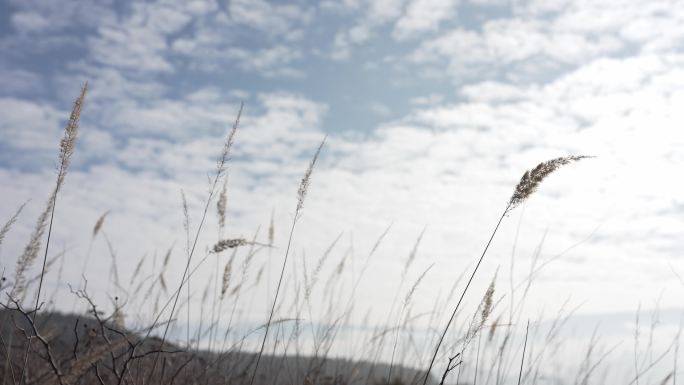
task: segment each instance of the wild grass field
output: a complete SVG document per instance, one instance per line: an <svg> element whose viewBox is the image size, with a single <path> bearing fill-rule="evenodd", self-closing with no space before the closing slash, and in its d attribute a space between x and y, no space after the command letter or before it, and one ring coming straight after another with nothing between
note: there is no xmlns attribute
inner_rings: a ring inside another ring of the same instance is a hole
<svg viewBox="0 0 684 385"><path fill-rule="evenodd" d="M362 317L354 302L361 296L372 298L373 293L358 292L362 279L383 279L363 274L391 227L379 234L373 247L364 251L361 266L349 274L348 253L337 253L343 242L339 237L331 241L326 251L313 259L295 258L292 242L306 243L306 234L297 232L299 220L307 213L307 195L315 188L317 160L327 151L325 137L318 148L312 148L309 166L303 171L297 195L292 197L292 216L289 224L270 223L264 231L257 229L251 237L226 237L227 176L233 147L239 145L241 107L224 143L218 144L216 165L208 171L208 189L200 212L192 212L182 194L185 242L157 255L143 255L134 266L118 266L116 243L106 236L108 210L93 222L92 234L83 234L89 244L87 256L79 258L51 246L54 229L61 225L55 218L73 154L78 151L79 118L87 112L87 82L76 100L58 148L58 166L54 181L44 181L49 197L15 266L2 262L0 329L0 374L2 385L11 384L369 384L676 384L680 329L670 334L665 350L654 346L657 316L645 321L637 310L633 353L627 366L612 368L603 364L617 347L600 345L596 334L579 351L563 333L575 310L566 307L552 318L529 319L523 308L536 278L547 263L533 256L529 276L511 287L498 288L496 278L477 273L501 224L541 187L546 177L575 163L598 161L589 156L560 154L559 158L541 161L520 176L490 233L482 235L482 251L447 284L451 289L443 296L436 298L430 312L415 313L414 298L434 264L421 271L413 265L423 234L418 235L412 250L407 250L400 288L394 294L383 324L364 322L361 330L350 319ZM81 282L64 286L73 302L72 308L56 307L54 299L64 269L81 272ZM254 326L244 319L247 309L259 302L269 304L261 324ZM0 228L0 244L12 234L12 227L22 215L23 205ZM110 288L107 302L97 301L90 290L93 280ZM173 252L183 255L182 276L167 273ZM267 254L280 268L274 271L254 264L255 257ZM90 264L106 264L109 276L85 276ZM287 226L288 239L274 240L275 225ZM93 243L104 243L110 255L90 254ZM206 227L207 217L215 216L218 229ZM201 240L208 234L216 234L214 243L204 244ZM582 352L571 362L563 351ZM201 268L213 272L209 278L195 274ZM473 291L473 282L480 282L485 291Z"/></svg>

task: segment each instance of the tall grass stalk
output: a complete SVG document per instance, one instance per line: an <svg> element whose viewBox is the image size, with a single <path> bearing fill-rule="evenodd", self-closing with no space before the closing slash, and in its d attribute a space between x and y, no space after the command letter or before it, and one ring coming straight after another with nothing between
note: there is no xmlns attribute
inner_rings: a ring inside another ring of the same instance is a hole
<svg viewBox="0 0 684 385"><path fill-rule="evenodd" d="M403 305L399 313L397 322L396 327L396 332L390 362L388 373L387 382L388 385L391 384L392 373L394 364L395 355L398 343L399 337L404 328L400 326L406 323L401 319L406 318L409 304L414 293L418 286L429 271L435 264L431 264L418 278L410 289L407 293L403 302Z"/></svg>
<svg viewBox="0 0 684 385"><path fill-rule="evenodd" d="M292 241L295 228L300 217L304 202L310 183L312 172L322 148L325 142L326 138L324 138L315 153L303 177L298 190L298 199L291 227L285 254L274 298L264 334L260 350L256 361L254 370L249 385L253 385L257 374L259 365L265 345L280 291Z"/></svg>
<svg viewBox="0 0 684 385"><path fill-rule="evenodd" d="M81 89L80 94L76 100L62 138L60 142L59 162L57 179L55 187L48 200L47 207L40 217L30 241L17 263L17 269L14 288L12 296L16 295L20 291L26 290L24 274L36 257L40 247L40 240L44 232L48 212L50 213L43 262L36 296L32 322L36 322L37 314L40 301L40 296L45 273L57 198L58 193L62 188L75 146L79 127L80 116L88 86L87 81ZM30 344L27 344L23 358L24 365L19 380L19 385L23 382L26 372L28 361Z"/></svg>
<svg viewBox="0 0 684 385"><path fill-rule="evenodd" d="M1 246L4 239L4 238L18 218L28 202L25 202L16 210L14 215L6 222L0 230L0 244Z"/></svg>
<svg viewBox="0 0 684 385"><path fill-rule="evenodd" d="M568 156L557 158L540 163L534 169L526 171L517 185L514 191L498 221L463 291L439 339L434 351L423 381L423 385L426 384L442 343L470 286L495 235L501 223L506 215L517 206L521 204L533 194L544 179L563 165L586 158L588 156Z"/></svg>
<svg viewBox="0 0 684 385"><path fill-rule="evenodd" d="M516 384L520 385L521 383L522 376L524 364L526 348L528 339L529 329L529 320L528 320L526 328L526 332L525 336L523 349L522 354L520 369L519 374L518 383Z"/></svg>
<svg viewBox="0 0 684 385"><path fill-rule="evenodd" d="M236 119L226 141L224 143L223 149L217 161L217 164L213 180L210 186L209 192L202 216L197 229L192 246L189 250L187 261L179 287L175 294L174 300L168 320L165 326L164 332L161 341L159 350L162 351L165 343L168 330L174 315L182 288L186 280L192 259L209 207L216 192L216 188L219 182L224 175L227 163L230 158L230 151L232 147L244 106L244 103L241 103ZM158 363L159 357L157 353L149 375L151 377ZM150 329L151 331L156 323L156 321Z"/></svg>

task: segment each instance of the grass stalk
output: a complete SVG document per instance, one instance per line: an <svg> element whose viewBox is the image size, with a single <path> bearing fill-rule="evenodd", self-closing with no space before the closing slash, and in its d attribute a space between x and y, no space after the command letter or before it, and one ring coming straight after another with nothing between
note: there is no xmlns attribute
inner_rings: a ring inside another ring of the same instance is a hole
<svg viewBox="0 0 684 385"><path fill-rule="evenodd" d="M534 169L526 171L517 185L507 205L497 223L463 291L439 339L434 351L423 381L423 385L426 384L440 348L448 330L452 323L470 285L471 284L492 241L503 219L509 212L529 198L537 189L541 182L548 176L562 166L589 157L585 156L569 156L557 158L540 163Z"/></svg>
<svg viewBox="0 0 684 385"><path fill-rule="evenodd" d="M279 295L290 250L295 228L303 208L303 204L310 184L310 180L312 172L321 150L325 142L325 137L320 144L311 161L300 184L298 192L298 199L289 235L284 258L273 302L271 308L260 350L256 360L255 367L249 385L253 385L257 374L259 365L263 352Z"/></svg>
<svg viewBox="0 0 684 385"><path fill-rule="evenodd" d="M518 383L516 384L520 385L521 381L524 363L526 349L529 331L529 321L528 319L527 323L523 349L522 354L520 369L519 374Z"/></svg>
<svg viewBox="0 0 684 385"><path fill-rule="evenodd" d="M56 184L54 189L48 201L46 211L41 215L31 240L27 246L24 254L20 257L17 267L17 275L15 284L22 285L23 274L30 265L38 252L40 242L45 226L46 212L50 212L45 250L39 282L35 302L34 311L32 317L32 323L36 322L37 314L40 301L40 297L45 273L54 218L57 196L63 185L72 155L75 149L76 138L77 138L80 116L88 86L87 81L82 88L79 96L76 100L62 138L60 143L59 166ZM24 364L20 375L19 384L24 380L28 363L30 343L27 343L23 360ZM26 290L26 287L19 286L21 289Z"/></svg>
<svg viewBox="0 0 684 385"><path fill-rule="evenodd" d="M217 166L200 222L199 222L192 246L189 251L187 261L179 288L176 292L170 315L168 318L161 341L159 350L163 350L164 345L173 316L175 312L182 288L186 280L192 259L209 207L216 192L216 188L220 179L222 178L225 172L226 164L229 159L230 152L243 110L244 103L241 103L237 116L230 133L224 145L223 150L217 162ZM148 381L154 372L159 360L159 354L157 354L149 374ZM150 330L155 326L153 325Z"/></svg>

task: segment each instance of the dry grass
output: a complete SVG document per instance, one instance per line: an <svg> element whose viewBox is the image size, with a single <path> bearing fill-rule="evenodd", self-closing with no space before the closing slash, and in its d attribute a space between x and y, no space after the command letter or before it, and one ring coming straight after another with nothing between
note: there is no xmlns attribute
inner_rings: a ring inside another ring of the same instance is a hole
<svg viewBox="0 0 684 385"><path fill-rule="evenodd" d="M539 384L564 342L560 332L575 310L559 312L549 327L542 329L540 319L525 324L524 306L533 280L545 265L534 255L529 277L515 286L511 280L510 293L500 293L494 276L474 309L463 310L462 303L503 219L532 195L549 175L565 165L588 157L568 155L541 163L523 174L471 273L462 271L447 294L434 298L431 312L416 312L413 301L434 265L413 273L425 229L419 234L402 267L401 279L383 325L375 325L372 331L355 329L361 309L356 308L358 295L371 296L375 293L356 293L367 270L391 229L389 225L361 260L361 265L352 267L356 251L352 244L342 249L342 233L330 242L329 247L313 259L293 252L292 243L325 141L317 147L300 181L276 287L270 292L269 260L278 252L273 211L263 241L258 228L251 238L226 236L228 193L226 172L242 113L242 105L219 154L205 201L191 232L190 207L181 194L186 242L181 260L171 245L165 253L145 253L119 277L116 244L107 236L108 210L94 222L84 266L85 274L92 244L105 241L112 261L109 302L97 305L90 295L87 279L70 293L86 311L79 315L60 315L40 302L43 279L50 266L60 260L69 268L68 251L48 259L49 236L55 207L77 140L79 119L87 89L84 85L74 107L59 148L57 182L16 265L12 280L0 286L4 296L0 313L0 385L159 384L304 384L436 384L440 378L442 383L506 385L516 383ZM598 339L592 339L576 376L578 384L589 384L611 349L601 350ZM638 383L672 351L678 351L678 337L664 354L635 355L633 383ZM206 245L198 245L209 207L216 207L216 240ZM266 301L268 308L263 325L256 327L248 315ZM24 208L22 204L0 230L0 245ZM658 376L656 383L676 382L676 360L674 369ZM454 299L459 298L446 325L440 327L441 318ZM32 268L43 246L46 254L39 274ZM183 276L171 278L170 267L177 263L183 266ZM198 279L199 271L211 270L210 278ZM370 310L360 324L370 329ZM640 335L637 326L635 350L639 347ZM192 318L199 318L199 326L193 329ZM263 298L263 286L269 288L268 298ZM462 278L468 278L462 290L458 291ZM653 321L648 349L652 350ZM432 373L437 365L441 371L439 377ZM339 359L342 354L354 359ZM381 364L389 356L389 365Z"/></svg>

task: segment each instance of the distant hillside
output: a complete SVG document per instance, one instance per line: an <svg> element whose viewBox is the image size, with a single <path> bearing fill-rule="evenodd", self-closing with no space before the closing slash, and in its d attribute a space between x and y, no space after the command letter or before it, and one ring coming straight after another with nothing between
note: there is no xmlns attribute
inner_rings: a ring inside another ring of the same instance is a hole
<svg viewBox="0 0 684 385"><path fill-rule="evenodd" d="M37 327L44 341L49 344L49 355L42 341L34 338L29 361L28 384L77 384L132 384L141 383L144 376L146 384L249 384L256 354L235 351L220 353L204 351L186 351L177 345L164 343L163 353L159 353L160 340L153 336L142 342L142 336L132 331L118 328L108 321L100 321L90 316L55 313L39 313ZM266 385L309 384L314 385L385 384L389 365L343 359L264 355L261 359L259 373L256 383ZM18 377L25 348L26 335L33 336L32 328L25 315L16 311L0 310L0 333L5 345L11 346L13 364L11 369L4 360L0 363L0 375L6 383L12 383L11 376ZM394 367L392 384L403 384L422 383L421 375L417 370L404 367ZM50 355L54 358L54 368L50 363ZM437 383L431 379L430 384ZM56 367L61 376L57 375Z"/></svg>

